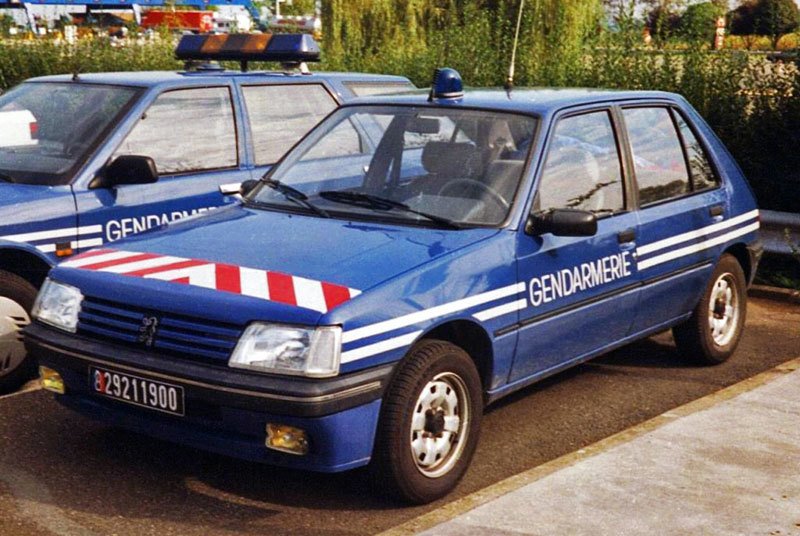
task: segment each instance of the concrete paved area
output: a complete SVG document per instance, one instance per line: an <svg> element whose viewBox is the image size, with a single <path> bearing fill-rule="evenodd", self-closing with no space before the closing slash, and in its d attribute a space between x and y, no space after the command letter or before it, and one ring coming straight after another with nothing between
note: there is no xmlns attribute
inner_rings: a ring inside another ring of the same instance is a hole
<svg viewBox="0 0 800 536"><path fill-rule="evenodd" d="M607 441L607 448L588 457L569 456L564 466L502 496L425 531L425 535L525 534L632 535L800 535L800 386L800 359L766 373L754 382L745 382L711 398L665 414L630 440L623 437ZM764 380L765 384L749 389Z"/></svg>

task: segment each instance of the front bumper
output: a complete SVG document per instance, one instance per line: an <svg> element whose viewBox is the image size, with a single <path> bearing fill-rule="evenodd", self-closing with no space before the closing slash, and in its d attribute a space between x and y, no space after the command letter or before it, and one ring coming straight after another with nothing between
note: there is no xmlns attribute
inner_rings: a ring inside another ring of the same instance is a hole
<svg viewBox="0 0 800 536"><path fill-rule="evenodd" d="M27 349L41 364L57 371L65 381L66 393L55 398L67 407L94 418L163 439L235 457L276 465L327 472L336 472L364 465L370 460L382 396L393 370L392 364L328 379L313 379L271 376L200 363L62 332L33 322L24 330ZM91 365L182 386L185 394L185 416L177 417L97 395L90 390L89 371ZM267 449L265 445L266 423L286 424L305 430L309 437L309 454L299 456Z"/></svg>

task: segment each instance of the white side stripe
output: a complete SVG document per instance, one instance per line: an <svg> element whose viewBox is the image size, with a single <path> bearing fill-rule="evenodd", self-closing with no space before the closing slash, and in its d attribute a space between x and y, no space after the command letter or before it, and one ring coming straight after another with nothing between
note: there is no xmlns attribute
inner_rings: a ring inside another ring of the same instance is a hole
<svg viewBox="0 0 800 536"><path fill-rule="evenodd" d="M3 239L15 242L26 242L39 240L54 239L77 235L94 234L102 232L102 226L97 225L89 226L76 228L72 227L42 231L3 236L0 239Z"/></svg>
<svg viewBox="0 0 800 536"><path fill-rule="evenodd" d="M521 299L475 313L473 317L480 321L485 321L513 312L521 310L527 307L527 299Z"/></svg>
<svg viewBox="0 0 800 536"><path fill-rule="evenodd" d="M758 229L760 225L759 222L755 222L750 225L730 232L715 238L666 253L642 261L637 264L638 270L643 270L662 263L705 250L723 243L734 238L745 235Z"/></svg>
<svg viewBox="0 0 800 536"><path fill-rule="evenodd" d="M82 249L100 246L104 243L102 238L94 238L92 239L79 239L77 248Z"/></svg>
<svg viewBox="0 0 800 536"><path fill-rule="evenodd" d="M757 217L759 213L758 209L753 211L740 215L729 220L720 222L703 228L660 240L637 248L637 255L641 256L690 240L704 237L708 235L728 228Z"/></svg>
<svg viewBox="0 0 800 536"><path fill-rule="evenodd" d="M399 348L410 345L421 334L422 330L388 339L379 342L342 353L341 358L341 363L346 363L361 359Z"/></svg>
<svg viewBox="0 0 800 536"><path fill-rule="evenodd" d="M348 343L375 335L388 332L441 316L453 313L509 296L515 295L525 290L526 286L524 281L516 284L504 287L424 310L348 331L343 334L343 342Z"/></svg>

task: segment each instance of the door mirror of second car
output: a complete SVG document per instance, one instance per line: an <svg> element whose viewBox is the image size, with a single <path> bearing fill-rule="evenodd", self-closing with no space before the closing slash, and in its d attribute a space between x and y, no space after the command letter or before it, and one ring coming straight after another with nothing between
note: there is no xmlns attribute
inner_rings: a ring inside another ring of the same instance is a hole
<svg viewBox="0 0 800 536"><path fill-rule="evenodd" d="M597 231L597 218L592 212L572 209L553 209L548 211L532 213L529 217L525 229L526 233L533 236L549 233L558 236L594 236Z"/></svg>
<svg viewBox="0 0 800 536"><path fill-rule="evenodd" d="M139 184L150 184L158 181L158 174L155 162L152 158L146 156L134 155L123 155L118 157L105 167L101 173L90 183L90 188L107 188L120 185Z"/></svg>
<svg viewBox="0 0 800 536"><path fill-rule="evenodd" d="M218 187L221 194L226 196L235 195L245 196L253 190L258 185L260 181L251 179L238 183L223 184Z"/></svg>

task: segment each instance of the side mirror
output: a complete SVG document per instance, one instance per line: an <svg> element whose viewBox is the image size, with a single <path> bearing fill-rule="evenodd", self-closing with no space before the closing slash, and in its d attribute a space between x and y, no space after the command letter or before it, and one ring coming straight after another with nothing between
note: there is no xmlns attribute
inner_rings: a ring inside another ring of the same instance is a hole
<svg viewBox="0 0 800 536"><path fill-rule="evenodd" d="M118 157L108 164L98 176L90 183L89 187L93 189L98 188L108 188L120 185L137 184L148 184L157 182L159 177L155 162L152 158L146 156L136 155L123 155Z"/></svg>
<svg viewBox="0 0 800 536"><path fill-rule="evenodd" d="M240 186L240 195L245 196L255 189L259 185L260 181L258 180L251 179L242 182Z"/></svg>
<svg viewBox="0 0 800 536"><path fill-rule="evenodd" d="M222 195L238 195L245 196L250 192L258 185L260 181L251 179L238 183L233 183L223 184L219 186L219 190Z"/></svg>
<svg viewBox="0 0 800 536"><path fill-rule="evenodd" d="M534 213L529 216L525 229L526 234L536 236L548 233L558 236L594 236L597 231L597 218L592 212L572 209L553 209L548 211Z"/></svg>

